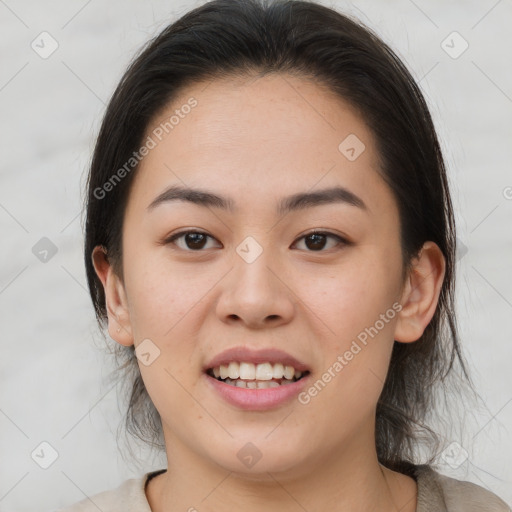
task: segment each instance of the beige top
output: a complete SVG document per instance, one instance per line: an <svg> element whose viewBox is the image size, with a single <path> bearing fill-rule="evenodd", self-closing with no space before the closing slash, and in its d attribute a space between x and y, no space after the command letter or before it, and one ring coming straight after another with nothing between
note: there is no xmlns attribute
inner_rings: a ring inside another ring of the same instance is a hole
<svg viewBox="0 0 512 512"><path fill-rule="evenodd" d="M440 474L427 465L415 466L413 477L417 481L418 491L416 512L512 512L510 507L506 503L493 493L473 483L460 481ZM145 487L149 479L167 470L160 470L144 474L141 478L127 480L114 490L102 492L63 509L58 510L57 512L109 512L152 512L145 494Z"/></svg>

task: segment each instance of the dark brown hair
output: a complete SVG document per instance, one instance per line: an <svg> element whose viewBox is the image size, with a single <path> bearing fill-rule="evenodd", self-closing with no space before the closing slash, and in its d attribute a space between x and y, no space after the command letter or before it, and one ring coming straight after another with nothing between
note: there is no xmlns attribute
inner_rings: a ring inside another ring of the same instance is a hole
<svg viewBox="0 0 512 512"><path fill-rule="evenodd" d="M444 162L432 120L423 95L409 72L394 52L370 30L359 22L331 9L309 1L214 0L190 11L151 40L126 71L112 97L105 114L95 148L87 184L85 240L85 262L89 289L100 328L105 327L106 315L104 289L94 270L90 256L95 246L102 245L117 274L123 276L121 238L124 213L136 166L106 194L98 192L141 146L149 122L188 85L200 80L285 72L312 79L327 87L358 110L374 135L380 159L380 171L393 193L399 209L404 273L425 242L433 241L441 248L446 261L446 272L436 312L420 339L412 344L395 342L388 374L377 406L376 423L376 444L379 461L390 469L405 472L415 460L415 448L422 436L435 440L437 435L424 422L435 405L436 384L444 384L457 359L466 379L470 382L459 345L454 303L455 225ZM131 391L126 421L127 431L162 447L160 418L145 389L132 347L119 347L126 358L122 368L127 371Z"/></svg>

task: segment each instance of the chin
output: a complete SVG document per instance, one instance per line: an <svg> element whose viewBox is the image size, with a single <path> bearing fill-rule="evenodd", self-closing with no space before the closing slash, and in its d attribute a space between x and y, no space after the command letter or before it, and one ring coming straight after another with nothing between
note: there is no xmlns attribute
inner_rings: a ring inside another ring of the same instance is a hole
<svg viewBox="0 0 512 512"><path fill-rule="evenodd" d="M269 474L270 473L278 478L278 474L289 477L302 474L306 475L311 473L311 464L309 464L307 455L304 451L304 444L293 446L288 443L285 447L283 440L276 438L275 442L263 439L248 442L246 436L243 441L236 441L220 453L209 453L211 460L224 469L245 479L259 481L275 481Z"/></svg>

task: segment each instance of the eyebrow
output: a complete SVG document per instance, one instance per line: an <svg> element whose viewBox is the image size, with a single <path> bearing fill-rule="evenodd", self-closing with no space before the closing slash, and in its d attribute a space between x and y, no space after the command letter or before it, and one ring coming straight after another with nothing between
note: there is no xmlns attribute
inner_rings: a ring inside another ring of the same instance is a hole
<svg viewBox="0 0 512 512"><path fill-rule="evenodd" d="M278 215L283 215L289 212L327 204L342 203L357 207L367 212L368 208L362 199L354 193L343 187L338 186L313 192L303 192L294 194L284 198L279 202L276 210ZM175 185L166 189L154 199L147 208L148 212L154 210L157 206L174 201L186 201L204 207L208 208L212 207L225 210L234 213L237 209L234 200L231 198L222 196L206 190Z"/></svg>

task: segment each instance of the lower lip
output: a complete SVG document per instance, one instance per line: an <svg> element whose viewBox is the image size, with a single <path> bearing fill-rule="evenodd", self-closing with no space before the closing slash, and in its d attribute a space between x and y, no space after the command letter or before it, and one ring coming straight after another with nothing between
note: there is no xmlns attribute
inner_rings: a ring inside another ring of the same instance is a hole
<svg viewBox="0 0 512 512"><path fill-rule="evenodd" d="M230 385L216 379L206 374L204 374L210 386L218 393L229 403L241 409L257 411L267 410L276 408L288 402L298 395L304 387L310 375L307 375L299 380L288 384L284 384L274 388L256 389L242 388Z"/></svg>

